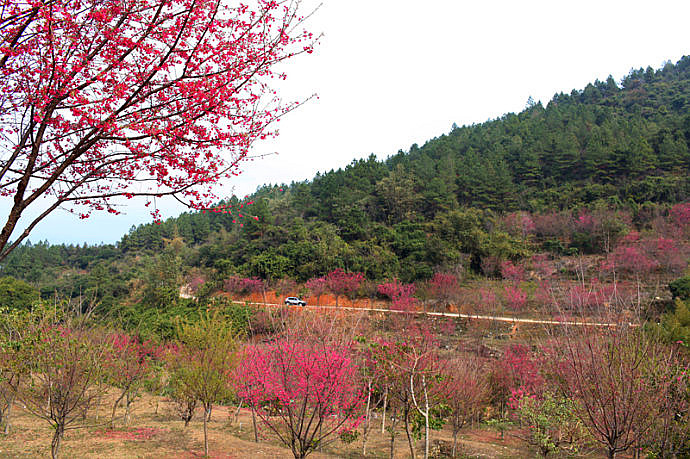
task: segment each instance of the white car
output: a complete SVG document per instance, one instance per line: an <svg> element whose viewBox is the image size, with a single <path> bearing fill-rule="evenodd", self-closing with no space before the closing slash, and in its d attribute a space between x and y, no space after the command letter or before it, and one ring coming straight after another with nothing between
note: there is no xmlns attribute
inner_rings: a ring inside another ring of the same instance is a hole
<svg viewBox="0 0 690 459"><path fill-rule="evenodd" d="M307 304L306 302L297 297L287 297L285 300L285 304L288 305L293 305L306 306Z"/></svg>

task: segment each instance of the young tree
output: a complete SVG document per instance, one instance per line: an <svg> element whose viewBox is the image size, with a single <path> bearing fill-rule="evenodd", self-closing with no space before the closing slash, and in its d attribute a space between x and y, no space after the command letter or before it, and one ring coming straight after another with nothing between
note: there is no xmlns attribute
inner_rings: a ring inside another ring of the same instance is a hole
<svg viewBox="0 0 690 459"><path fill-rule="evenodd" d="M4 428L5 435L9 434L10 428L10 416L16 396L15 388L20 384L24 376L21 363L15 360L18 356L16 344L21 341L31 317L29 311L15 309L11 307L4 306L0 308L0 427Z"/></svg>
<svg viewBox="0 0 690 459"><path fill-rule="evenodd" d="M325 277L328 290L335 296L336 302L336 306L338 306L338 298L342 295L349 295L357 291L360 285L364 280L364 274L357 272L352 273L346 272L342 268L338 268L330 273Z"/></svg>
<svg viewBox="0 0 690 459"><path fill-rule="evenodd" d="M3 153L0 162L0 194L14 199L0 234L0 260L19 244L43 218L58 207L68 206L85 219L94 209L120 213L113 198L172 196L196 208L208 206L214 199L209 187L224 177L234 175L253 142L276 133L267 130L273 121L295 106L280 104L268 81L286 76L273 70L276 64L303 52L311 53L314 40L311 34L303 30L298 0L258 0L253 8L240 4L229 6L221 0L184 1L180 0L66 0L50 1L0 0L0 143ZM27 213L42 195L51 199L43 213ZM21 218L29 214L24 231L14 234Z"/></svg>
<svg viewBox="0 0 690 459"><path fill-rule="evenodd" d="M172 369L171 382L177 398L184 401L183 406L192 407L188 411L190 420L194 409L194 401L198 400L204 408L203 420L204 442L204 453L208 456L208 437L207 426L213 404L221 401L229 396L231 389L227 375L232 372L235 364L235 354L237 346L236 334L231 325L217 313L207 313L198 320L193 322L180 321L177 325L177 333L179 341L179 347L172 357ZM190 422L185 418L185 424Z"/></svg>
<svg viewBox="0 0 690 459"><path fill-rule="evenodd" d="M526 432L523 438L531 445L539 449L540 454L545 457L552 453L577 453L579 448L585 443L586 433L582 423L575 414L575 408L573 400L547 392L539 396L523 397L516 401L514 408L516 417L520 424Z"/></svg>
<svg viewBox="0 0 690 459"><path fill-rule="evenodd" d="M51 445L51 455L54 459L58 458L61 441L66 430L84 427L82 423L88 411L99 397L102 386L104 357L107 352L107 344L92 330L78 326L72 327L69 320L62 320L61 324L40 320L29 325L21 339L14 344L16 350L12 360L16 372L24 375L30 383L17 384L12 387L18 399L30 413L48 422L54 430Z"/></svg>
<svg viewBox="0 0 690 459"><path fill-rule="evenodd" d="M338 432L355 428L361 421L361 411L364 398L363 392L356 382L358 369L351 359L349 349L338 346L311 344L292 339L284 339L262 346L254 346L246 348L242 362L238 367L234 379L238 393L256 412L262 423L275 433L283 444L290 448L295 458L304 458L317 448L334 440Z"/></svg>
<svg viewBox="0 0 690 459"><path fill-rule="evenodd" d="M409 389L412 405L424 420L424 458L428 459L430 453L431 427L432 417L436 417L436 408L442 404L448 380L444 377L446 362L440 358L438 350L438 343L431 331L424 327L416 327L411 330L410 339L403 344L402 350L406 361L405 366L401 368L408 378Z"/></svg>
<svg viewBox="0 0 690 459"><path fill-rule="evenodd" d="M456 457L457 436L461 428L469 422L480 417L489 398L489 389L485 369L480 360L475 356L468 356L450 361L444 369L444 377L448 378L443 396L444 402L448 407L453 434L453 440L452 457Z"/></svg>
<svg viewBox="0 0 690 459"><path fill-rule="evenodd" d="M149 341L141 343L138 338L122 333L111 335L108 339L110 352L105 356L104 365L108 382L121 390L120 394L113 405L111 420L111 429L114 425L117 406L124 400L125 404L124 424L128 425L130 416L130 406L137 397L144 383L152 374L155 369L155 362L161 358L163 349Z"/></svg>
<svg viewBox="0 0 690 459"><path fill-rule="evenodd" d="M448 307L448 305L456 299L457 295L458 281L456 276L452 274L435 273L432 279L428 281L428 286L430 293L437 301L443 305L444 309Z"/></svg>
<svg viewBox="0 0 690 459"><path fill-rule="evenodd" d="M320 298L327 290L327 283L325 277L318 277L310 279L306 282L306 287L309 291L311 295L316 296L316 302L318 306L320 303Z"/></svg>
<svg viewBox="0 0 690 459"><path fill-rule="evenodd" d="M668 390L671 379L669 369L674 367L675 358L673 349L652 342L640 332L620 326L605 330L579 330L560 337L546 351L549 363L548 370L562 395L574 401L574 412L592 437L606 449L609 458L613 459L619 453L641 445L652 429L666 398L671 396Z"/></svg>
<svg viewBox="0 0 690 459"><path fill-rule="evenodd" d="M402 311L409 311L414 309L415 299L413 296L416 288L414 284L403 284L396 279L391 282L378 285L377 289L380 294L386 296L391 299L392 302L391 309Z"/></svg>
<svg viewBox="0 0 690 459"><path fill-rule="evenodd" d="M436 418L436 408L442 401L445 391L444 362L439 359L435 340L429 331L412 325L409 331L409 339L402 341L378 341L377 346L372 348L376 353L376 360L380 366L379 371L379 381L387 390L389 404L402 414L411 456L416 458L411 421L417 412L423 421L425 444L425 458L428 457L432 424L432 417ZM394 426L388 426L391 437L391 456L392 458L395 435Z"/></svg>

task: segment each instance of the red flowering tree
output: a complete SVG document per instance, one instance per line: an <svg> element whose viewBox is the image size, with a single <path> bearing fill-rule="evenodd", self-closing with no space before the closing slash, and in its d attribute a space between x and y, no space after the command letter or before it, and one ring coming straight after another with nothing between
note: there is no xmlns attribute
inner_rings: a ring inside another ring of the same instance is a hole
<svg viewBox="0 0 690 459"><path fill-rule="evenodd" d="M391 299L392 302L391 309L403 311L409 311L414 309L415 299L413 296L415 292L415 284L403 284L396 279L392 280L394 281L378 285L377 290L380 294L386 296Z"/></svg>
<svg viewBox="0 0 690 459"><path fill-rule="evenodd" d="M242 294L261 293L265 304L265 298L266 284L263 279L255 278L243 278L236 276L232 276L224 281L224 289L229 292Z"/></svg>
<svg viewBox="0 0 690 459"><path fill-rule="evenodd" d="M349 349L334 345L310 345L302 341L282 339L264 346L253 346L245 349L244 357L235 374L234 380L240 397L255 410L263 424L276 434L282 443L291 449L295 458L304 458L315 449L336 439L338 433L356 428L361 421L361 412L365 394L358 385L358 369L351 358Z"/></svg>
<svg viewBox="0 0 690 459"><path fill-rule="evenodd" d="M641 333L621 326L605 330L589 330L579 329L555 338L552 346L544 349L547 357L544 361L553 380L561 393L575 402L573 406L576 415L594 439L606 449L609 458L614 459L620 453L642 445L653 431L656 423L667 414L669 399L673 398L674 380L677 376L677 357L673 348L654 343Z"/></svg>
<svg viewBox="0 0 690 459"><path fill-rule="evenodd" d="M327 283L325 277L319 277L313 278L308 280L305 285L309 291L311 295L316 296L317 300L316 301L317 305L320 304L320 298L327 290Z"/></svg>
<svg viewBox="0 0 690 459"><path fill-rule="evenodd" d="M503 410L507 404L515 405L522 397L535 395L541 392L544 382L543 378L539 371L541 363L526 345L514 344L507 348L501 359L497 361L491 374L491 383L494 401L498 403Z"/></svg>
<svg viewBox="0 0 690 459"><path fill-rule="evenodd" d="M336 306L338 306L338 297L344 295L350 295L357 291L361 284L365 279L363 274L358 272L351 273L347 272L340 268L337 269L327 274L325 278L328 290L335 296Z"/></svg>
<svg viewBox="0 0 690 459"><path fill-rule="evenodd" d="M686 228L690 227L690 203L683 203L675 205L671 208L669 212L669 216L672 222L678 226L682 228Z"/></svg>
<svg viewBox="0 0 690 459"><path fill-rule="evenodd" d="M153 373L155 369L155 362L161 360L164 350L150 341L140 342L138 338L123 334L116 334L109 337L108 341L110 345L104 361L104 365L108 382L121 391L113 406L111 418L111 428L113 427L117 406L124 400L125 407L124 424L128 424L130 416L130 406L137 397L144 383Z"/></svg>
<svg viewBox="0 0 690 459"><path fill-rule="evenodd" d="M458 280L456 276L452 274L439 273L435 273L431 280L428 281L428 287L432 296L445 307L446 307L457 298Z"/></svg>
<svg viewBox="0 0 690 459"><path fill-rule="evenodd" d="M451 360L444 369L444 376L447 380L443 398L448 408L453 434L452 458L456 456L457 436L461 428L467 423L479 419L485 408L485 404L489 398L489 387L486 375L486 369L477 356L467 356L463 358Z"/></svg>
<svg viewBox="0 0 690 459"><path fill-rule="evenodd" d="M0 179L0 195L14 198L0 235L0 260L16 247L43 218L58 207L67 207L84 219L94 210L120 213L112 198L146 196L148 205L154 197L171 196L195 208L206 207L215 199L209 188L224 177L238 174L238 166L254 141L276 133L269 130L270 124L294 106L280 103L268 82L285 76L272 70L276 64L299 53L312 51L313 37L301 28L302 17L298 13L299 0L258 0L250 6L218 0L58 0L52 1L0 0ZM15 230L28 209L39 207L38 197L50 199L43 213L30 213L24 231L15 235Z"/></svg>
<svg viewBox="0 0 690 459"><path fill-rule="evenodd" d="M58 459L61 443L67 430L87 427L85 418L88 411L96 404L103 392L103 362L107 351L107 345L99 334L87 328L72 328L69 318L57 326L51 317L47 320L42 319L37 323L30 323L24 331L22 338L13 344L15 348L11 360L15 372L25 376L31 383L22 383L17 379L17 385L12 387L17 399L29 413L47 422L52 428L51 458Z"/></svg>
<svg viewBox="0 0 690 459"><path fill-rule="evenodd" d="M509 285L504 288L504 298L506 302L506 307L512 311L519 312L523 310L527 302L527 293L521 289L519 285Z"/></svg>
<svg viewBox="0 0 690 459"><path fill-rule="evenodd" d="M515 264L509 260L501 262L500 266L501 274L503 278L517 283L524 281L526 278L525 270L523 266Z"/></svg>

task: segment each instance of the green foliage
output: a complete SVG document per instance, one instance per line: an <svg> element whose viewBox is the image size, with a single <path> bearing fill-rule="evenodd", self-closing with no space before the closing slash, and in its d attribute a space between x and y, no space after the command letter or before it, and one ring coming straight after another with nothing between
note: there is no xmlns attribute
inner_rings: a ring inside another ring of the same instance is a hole
<svg viewBox="0 0 690 459"><path fill-rule="evenodd" d="M669 288L671 292L674 299L686 300L690 300L690 276L686 276L669 283Z"/></svg>
<svg viewBox="0 0 690 459"><path fill-rule="evenodd" d="M579 450L585 441L585 430L575 414L575 406L572 400L546 392L539 398L523 397L518 403L516 415L520 423L526 430L528 443L536 447L543 457L557 452L562 456L566 454L577 454Z"/></svg>
<svg viewBox="0 0 690 459"><path fill-rule="evenodd" d="M213 404L225 401L232 397L232 391L228 376L236 363L237 335L232 325L217 312L203 314L197 321L177 320L176 333L178 337L178 347L171 357L171 373L170 377L171 397L178 405L188 407L185 419L187 423L193 412L193 406L198 399L204 409L203 417L204 425L204 451L208 454L207 420Z"/></svg>
<svg viewBox="0 0 690 459"><path fill-rule="evenodd" d="M686 346L690 345L690 301L682 301L680 298L676 298L673 311L662 314L659 323L649 323L645 324L645 330L653 336L667 343L680 343Z"/></svg>
<svg viewBox="0 0 690 459"><path fill-rule="evenodd" d="M183 245L182 239L177 238L170 242L163 252L153 259L144 272L144 279L145 285L143 293L143 302L148 305L159 308L165 308L177 304L179 299L179 293L182 280L182 260L180 255Z"/></svg>
<svg viewBox="0 0 690 459"><path fill-rule="evenodd" d="M438 404L430 407L429 420L429 426L431 430L435 430L437 431L442 430L446 422L445 412L447 414L447 406L442 404ZM420 439L423 437L425 430L425 420L424 416L414 409L411 413L410 421L412 428L412 432L416 439Z"/></svg>
<svg viewBox="0 0 690 459"><path fill-rule="evenodd" d="M350 444L358 440L360 436L360 432L357 430L352 429L354 430L343 430L339 435L340 440L345 444Z"/></svg>
<svg viewBox="0 0 690 459"><path fill-rule="evenodd" d="M510 420L503 418L491 418L486 421L487 426L498 431L499 431L502 440L504 438L504 434L506 430L510 428L514 424Z"/></svg>
<svg viewBox="0 0 690 459"><path fill-rule="evenodd" d="M0 278L0 305L14 309L30 309L40 299L38 290L25 282L9 276Z"/></svg>

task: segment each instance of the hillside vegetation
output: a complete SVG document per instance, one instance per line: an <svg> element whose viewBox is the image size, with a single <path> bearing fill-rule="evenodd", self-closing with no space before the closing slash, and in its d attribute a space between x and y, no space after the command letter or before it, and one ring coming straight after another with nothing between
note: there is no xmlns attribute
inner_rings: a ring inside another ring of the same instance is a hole
<svg viewBox="0 0 690 459"><path fill-rule="evenodd" d="M690 56L660 69L634 70L618 84L611 78L588 85L584 89L555 95L546 105L530 102L525 110L477 125L457 127L420 147L415 145L381 162L373 157L354 161L345 168L316 175L312 180L288 185L265 185L243 200L231 197L213 211L186 213L158 224L150 223L131 229L118 244L92 247L39 244L26 244L15 251L2 266L2 273L27 281L40 288L43 298L59 292L61 296L95 295L108 306L120 301L153 276L162 276L180 286L183 273L196 272L217 285L229 276L240 275L274 281L287 277L302 282L339 268L362 273L371 281L397 277L405 282L429 280L435 272L461 269L476 273L494 274L481 265L488 258L517 260L545 250L554 254L603 253L612 249L612 241L603 242L576 221L583 215L593 215L597 225L610 227L614 239L632 230L645 231L675 203L686 201L690 194ZM531 229L516 228L515 221L528 216L537 226ZM561 229L546 228L556 220ZM174 248L167 248L168 242L178 238Z"/></svg>

